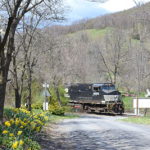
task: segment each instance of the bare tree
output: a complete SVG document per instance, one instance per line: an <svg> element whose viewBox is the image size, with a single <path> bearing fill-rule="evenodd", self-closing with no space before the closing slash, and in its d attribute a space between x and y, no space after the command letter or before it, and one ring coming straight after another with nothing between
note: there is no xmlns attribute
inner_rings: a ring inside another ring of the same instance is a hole
<svg viewBox="0 0 150 150"><path fill-rule="evenodd" d="M117 83L117 79L123 68L123 64L124 65L126 61L126 57L128 52L128 50L125 46L127 45L125 45L127 41L126 40L126 36L127 35L123 34L123 31L112 31L107 34L104 41L101 42L103 43L98 42L94 44L95 49L95 53L97 60L99 56L99 64L101 68L101 72L104 72L109 75L108 76L110 82L115 84ZM102 63L103 65L103 70L102 67Z"/></svg>
<svg viewBox="0 0 150 150"><path fill-rule="evenodd" d="M19 28L19 23L21 22L22 18L26 16L26 14L30 15L30 10L31 12L34 8L35 9L37 14L40 15L43 13L46 13L47 15L45 19L60 19L61 17L60 13L62 12L61 6L60 4L61 0L56 0L52 1L48 0L38 0L40 1L24 0L25 1L19 0L15 1L13 0L7 1L9 0L2 0L0 3L1 12L0 13L3 17L6 13L6 16L5 17L9 19L7 20L6 21L6 25L4 28L4 36L0 38L1 39L0 42L0 117L1 121L3 117L3 112L5 97L7 80L8 78L8 73L10 65L11 60L12 58L12 54L14 50L15 44L14 46L15 35L17 28L18 26Z"/></svg>
<svg viewBox="0 0 150 150"><path fill-rule="evenodd" d="M22 24L23 27L22 30L22 33L18 33L17 36L18 37L17 42L21 43L19 44L18 44L17 48L13 53L12 59L13 65L13 71L11 71L13 75L13 79L14 83L13 85L15 93L15 100L16 108L20 108L21 104L22 95L25 77L26 75L27 77L27 81L28 93L28 101L27 103L29 108L27 109L31 110L31 88L32 80L33 68L38 60L38 57L42 51L42 50L39 51L35 45L37 44L37 37L41 36L40 35L37 30L37 27L41 20L41 17L35 20L34 19L35 16L31 15L27 25L24 20ZM20 60L20 57L24 57L22 58ZM33 48L34 46L34 50ZM38 54L37 52L38 50ZM18 66L19 64L19 68ZM20 73L20 77L19 75Z"/></svg>

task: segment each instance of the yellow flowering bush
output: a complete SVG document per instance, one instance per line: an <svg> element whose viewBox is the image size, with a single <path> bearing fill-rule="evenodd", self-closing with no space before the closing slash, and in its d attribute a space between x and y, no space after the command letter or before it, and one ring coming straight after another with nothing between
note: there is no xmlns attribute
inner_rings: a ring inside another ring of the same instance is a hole
<svg viewBox="0 0 150 150"><path fill-rule="evenodd" d="M40 148L39 144L35 141L34 140L36 136L37 133L41 131L42 128L48 120L48 118L45 113L41 113L39 114L30 112L24 109L20 108L21 109L10 109L4 114L6 115L5 118L7 118L7 121L5 121L0 131L0 137L2 137L2 143L0 143L1 144L7 149L14 150L14 149L18 150L31 149L40 150Z"/></svg>
<svg viewBox="0 0 150 150"><path fill-rule="evenodd" d="M12 133L10 133L9 136L12 137L15 135Z"/></svg>
<svg viewBox="0 0 150 150"><path fill-rule="evenodd" d="M18 136L22 134L22 131L18 131L17 136L18 134Z"/></svg>
<svg viewBox="0 0 150 150"><path fill-rule="evenodd" d="M7 134L8 132L9 131L5 130L1 133L3 134Z"/></svg>
<svg viewBox="0 0 150 150"><path fill-rule="evenodd" d="M12 148L15 149L18 147L19 143L20 142L16 141L12 144Z"/></svg>
<svg viewBox="0 0 150 150"><path fill-rule="evenodd" d="M12 124L8 121L6 121L5 124L5 126L10 127L11 125Z"/></svg>

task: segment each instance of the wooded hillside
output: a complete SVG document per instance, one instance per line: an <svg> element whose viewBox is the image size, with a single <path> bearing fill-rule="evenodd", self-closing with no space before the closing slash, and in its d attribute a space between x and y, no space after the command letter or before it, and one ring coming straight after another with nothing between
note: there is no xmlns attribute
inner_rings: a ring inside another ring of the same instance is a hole
<svg viewBox="0 0 150 150"><path fill-rule="evenodd" d="M38 78L45 80L45 79L53 81L55 78L55 81L61 81L64 83L72 83L79 82L83 83L98 82L112 82L116 84L120 87L126 90L135 90L144 90L150 86L149 77L150 72L149 70L150 66L149 62L150 52L149 44L150 34L150 29L149 25L150 21L150 12L149 14L150 3L144 5L121 12L108 15L88 20L83 20L79 22L69 26L56 26L48 27L42 30L42 47L46 52L40 57L42 57L38 63L38 75L41 75Z"/></svg>

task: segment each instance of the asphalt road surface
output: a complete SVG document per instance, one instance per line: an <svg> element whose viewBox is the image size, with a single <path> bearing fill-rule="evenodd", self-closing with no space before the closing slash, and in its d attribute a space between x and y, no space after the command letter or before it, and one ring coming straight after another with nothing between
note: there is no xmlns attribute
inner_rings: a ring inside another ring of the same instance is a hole
<svg viewBox="0 0 150 150"><path fill-rule="evenodd" d="M50 132L50 136L48 139L47 136L43 137L43 141L41 141L43 150L150 150L150 126L133 124L124 122L117 120L122 118L124 117L118 116L110 116L88 115L83 115L79 118L73 119L68 119L61 122L57 124L52 128L49 130L47 130L47 133Z"/></svg>

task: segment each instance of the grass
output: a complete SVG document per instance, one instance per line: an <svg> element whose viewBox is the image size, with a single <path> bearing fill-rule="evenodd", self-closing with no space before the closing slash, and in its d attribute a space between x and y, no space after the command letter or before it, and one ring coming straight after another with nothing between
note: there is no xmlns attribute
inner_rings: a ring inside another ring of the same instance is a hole
<svg viewBox="0 0 150 150"><path fill-rule="evenodd" d="M66 113L66 114L61 116L57 115L54 115L50 113L48 113L49 118L49 122L54 123L65 119L69 119L78 118L79 116L79 115L71 113ZM33 112L36 113L42 113L43 111L44 110L37 109L33 109Z"/></svg>
<svg viewBox="0 0 150 150"><path fill-rule="evenodd" d="M123 121L132 123L141 124L150 125L150 117L143 117L133 116L135 117L130 117L123 119L120 120Z"/></svg>
<svg viewBox="0 0 150 150"><path fill-rule="evenodd" d="M53 123L58 122L65 119L69 119L78 118L79 116L80 115L72 114L65 114L64 116L50 115L49 118L49 122Z"/></svg>
<svg viewBox="0 0 150 150"><path fill-rule="evenodd" d="M132 97L128 97L126 96L122 98L124 104L125 110L125 111L129 111L129 112L133 110L133 98Z"/></svg>
<svg viewBox="0 0 150 150"><path fill-rule="evenodd" d="M107 34L110 30L111 32L111 28L107 27L108 28L100 29L91 29L85 30L88 34L88 36L89 34L92 39L100 38L106 35L106 32Z"/></svg>
<svg viewBox="0 0 150 150"><path fill-rule="evenodd" d="M73 37L76 35L77 35L83 32L87 33L90 38L95 39L104 37L106 34L107 33L111 31L113 29L109 27L106 28L102 29L89 29L78 31L73 33L69 33L68 36Z"/></svg>

